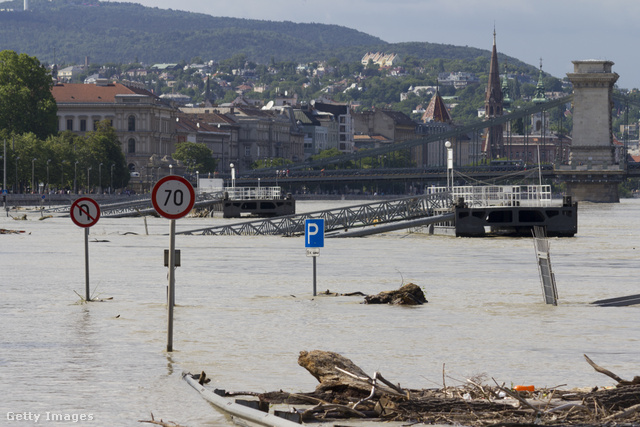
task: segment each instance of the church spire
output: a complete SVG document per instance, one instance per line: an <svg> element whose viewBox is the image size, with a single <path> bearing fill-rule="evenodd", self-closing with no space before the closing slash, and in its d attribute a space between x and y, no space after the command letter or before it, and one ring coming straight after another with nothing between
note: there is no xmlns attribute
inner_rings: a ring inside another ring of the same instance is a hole
<svg viewBox="0 0 640 427"><path fill-rule="evenodd" d="M485 100L485 118L490 119L503 115L503 96L498 61L498 57L496 43L496 32L494 26L493 39L493 46L490 64L489 77ZM502 156L502 125L497 125L489 128L485 145L483 151L491 158L496 158Z"/></svg>
<svg viewBox="0 0 640 427"><path fill-rule="evenodd" d="M538 82L536 88L535 96L533 100L534 103L541 103L546 102L545 88L543 80L542 62L542 58L540 58L540 68Z"/></svg>
<svg viewBox="0 0 640 427"><path fill-rule="evenodd" d="M490 64L489 77L485 101L486 117L496 117L502 115L503 100L498 61L496 42L496 33L494 27L493 38L493 46Z"/></svg>

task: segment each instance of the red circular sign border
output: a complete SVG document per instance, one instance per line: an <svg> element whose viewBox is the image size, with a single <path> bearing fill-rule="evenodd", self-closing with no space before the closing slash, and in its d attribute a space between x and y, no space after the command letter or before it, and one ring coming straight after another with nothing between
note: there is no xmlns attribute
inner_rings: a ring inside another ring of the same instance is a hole
<svg viewBox="0 0 640 427"><path fill-rule="evenodd" d="M91 227L97 223L100 217L101 213L99 204L93 199L88 197L82 197L75 200L72 204L70 210L70 216L72 221L78 226L83 228L87 228ZM94 204L97 209L97 213L96 217L94 221L88 224L83 224L78 222L75 217L73 213L74 209L79 203L84 201L88 201Z"/></svg>
<svg viewBox="0 0 640 427"><path fill-rule="evenodd" d="M169 175L162 178L154 185L151 196L151 200L154 208L158 214L168 219L172 219L173 220L181 218L185 216L192 210L195 203L195 192L192 185L188 180L183 177L176 175ZM191 196L191 200L187 209L183 212L179 214L169 214L160 209L157 200L157 193L161 185L168 181L179 181L187 187Z"/></svg>

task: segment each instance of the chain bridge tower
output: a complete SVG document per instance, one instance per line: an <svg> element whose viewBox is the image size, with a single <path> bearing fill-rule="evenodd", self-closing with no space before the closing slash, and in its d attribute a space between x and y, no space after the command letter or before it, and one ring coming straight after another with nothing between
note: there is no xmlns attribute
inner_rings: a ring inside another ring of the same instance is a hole
<svg viewBox="0 0 640 427"><path fill-rule="evenodd" d="M574 62L574 72L566 75L574 87L573 102L573 133L570 159L568 165L556 166L556 173L559 179L566 183L566 194L576 201L607 202L619 202L618 185L625 177L624 158L616 149L613 141L611 111L613 86L620 75L612 71L613 62L605 60L579 60Z"/></svg>

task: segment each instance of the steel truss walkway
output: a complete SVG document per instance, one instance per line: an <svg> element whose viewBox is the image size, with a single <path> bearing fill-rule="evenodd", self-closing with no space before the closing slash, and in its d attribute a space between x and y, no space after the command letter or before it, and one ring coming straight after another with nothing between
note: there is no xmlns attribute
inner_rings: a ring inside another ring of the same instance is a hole
<svg viewBox="0 0 640 427"><path fill-rule="evenodd" d="M325 233L402 221L408 221L426 217L435 217L451 206L452 202L448 193L439 193L404 198L334 209L272 218L179 232L176 234L199 235L278 235L289 236L300 235L304 233L305 219L325 219Z"/></svg>

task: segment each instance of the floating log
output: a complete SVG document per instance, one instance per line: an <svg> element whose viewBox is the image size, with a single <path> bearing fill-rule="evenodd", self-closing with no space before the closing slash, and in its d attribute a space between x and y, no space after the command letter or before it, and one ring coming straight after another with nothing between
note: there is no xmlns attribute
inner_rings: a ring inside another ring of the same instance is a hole
<svg viewBox="0 0 640 427"><path fill-rule="evenodd" d="M301 351L298 360L298 364L303 367L321 383L316 388L316 392L323 392L329 390L337 390L344 391L347 389L362 393L369 393L372 387L367 381L371 379L364 371L350 360L337 353L326 351L314 350L310 352ZM351 373L354 377L344 373L344 371ZM364 380L358 379L355 377L364 378Z"/></svg>

